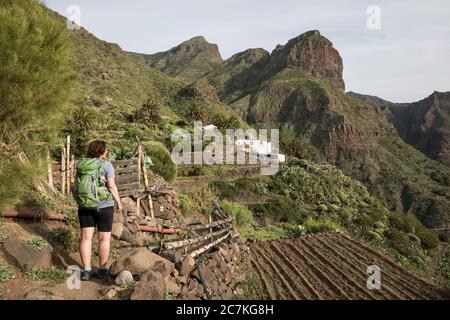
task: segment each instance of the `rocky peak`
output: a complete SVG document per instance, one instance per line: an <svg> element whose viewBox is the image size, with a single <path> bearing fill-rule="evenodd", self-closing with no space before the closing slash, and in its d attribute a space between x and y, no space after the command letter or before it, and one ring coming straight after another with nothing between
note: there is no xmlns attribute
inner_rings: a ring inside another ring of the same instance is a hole
<svg viewBox="0 0 450 320"><path fill-rule="evenodd" d="M233 64L239 64L252 65L261 61L265 59L268 59L270 55L267 51L261 48L252 48L246 50L242 52L237 53L227 60L228 63Z"/></svg>
<svg viewBox="0 0 450 320"><path fill-rule="evenodd" d="M318 30L313 30L304 33L288 41L286 45L282 46L278 46L272 51L271 62L276 69L291 68L298 68L315 77L326 79L330 80L337 88L344 90L345 86L343 79L343 63L338 51L334 48L332 42L322 36Z"/></svg>
<svg viewBox="0 0 450 320"><path fill-rule="evenodd" d="M166 51L148 55L140 55L144 57L146 64L153 68L157 69L171 76L183 79L196 79L213 70L223 62L217 45L209 43L203 36L196 36Z"/></svg>
<svg viewBox="0 0 450 320"><path fill-rule="evenodd" d="M220 64L223 60L220 54L217 44L213 44L208 42L203 36L197 36L183 42L177 46L168 51L177 54L181 54L191 56L202 54L208 57L212 63Z"/></svg>

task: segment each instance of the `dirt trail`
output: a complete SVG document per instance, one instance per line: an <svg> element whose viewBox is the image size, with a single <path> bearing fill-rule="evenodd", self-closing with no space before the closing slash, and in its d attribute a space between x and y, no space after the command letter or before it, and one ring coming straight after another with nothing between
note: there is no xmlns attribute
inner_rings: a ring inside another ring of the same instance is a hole
<svg viewBox="0 0 450 320"><path fill-rule="evenodd" d="M260 242L253 243L250 248L252 265L257 270L256 274L262 279L264 295L273 300L277 291L276 299L398 299L404 300L417 299L448 299L447 294L427 281L406 270L387 257L364 244L360 243L341 233L323 233L312 236L299 237L295 239ZM369 289L366 283L369 276L366 272L369 265L378 265L381 270L381 289Z"/></svg>

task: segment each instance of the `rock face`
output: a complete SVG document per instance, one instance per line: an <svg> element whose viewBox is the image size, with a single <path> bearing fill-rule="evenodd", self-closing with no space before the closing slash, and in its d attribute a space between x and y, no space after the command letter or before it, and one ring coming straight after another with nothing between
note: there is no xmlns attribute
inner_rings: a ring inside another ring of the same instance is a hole
<svg viewBox="0 0 450 320"><path fill-rule="evenodd" d="M344 91L345 87L343 79L343 63L338 51L334 48L332 43L320 34L319 30L313 30L305 33L288 41L286 45L277 47L272 53L270 62L274 68L280 70L284 68L298 68L317 78L329 79L336 87Z"/></svg>
<svg viewBox="0 0 450 320"><path fill-rule="evenodd" d="M199 77L211 71L223 61L220 55L217 44L208 43L203 36L197 36L178 45L167 51L148 55L142 55L149 66L159 70L171 76L182 79L191 80Z"/></svg>
<svg viewBox="0 0 450 320"><path fill-rule="evenodd" d="M49 243L47 249L39 250L30 246L26 244L13 233L11 232L7 232L5 241L3 245L3 249L8 257L9 256L21 269L25 270L33 268L41 268L45 269L52 266L52 256L53 248Z"/></svg>
<svg viewBox="0 0 450 320"><path fill-rule="evenodd" d="M381 99L375 96L365 95L352 92L348 92L347 95L366 101L379 107L385 113L386 117L394 126L400 137L406 142L424 153L429 157L445 164L450 165L450 92L435 92L426 98L420 101L412 103L395 103Z"/></svg>

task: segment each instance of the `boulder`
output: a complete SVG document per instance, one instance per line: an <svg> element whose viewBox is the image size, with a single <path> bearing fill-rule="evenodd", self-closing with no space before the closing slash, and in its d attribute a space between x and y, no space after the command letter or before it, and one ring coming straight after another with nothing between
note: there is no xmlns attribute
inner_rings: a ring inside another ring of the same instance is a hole
<svg viewBox="0 0 450 320"><path fill-rule="evenodd" d="M196 265L195 259L188 255L183 260L178 271L180 275L187 275L195 269Z"/></svg>
<svg viewBox="0 0 450 320"><path fill-rule="evenodd" d="M175 295L177 295L181 293L181 288L176 281L174 277L169 277L166 281L165 279L166 291L169 293Z"/></svg>
<svg viewBox="0 0 450 320"><path fill-rule="evenodd" d="M130 197L126 197L121 199L122 206L125 213L128 213L137 214L137 205L135 201Z"/></svg>
<svg viewBox="0 0 450 320"><path fill-rule="evenodd" d="M145 274L141 277L141 280L137 283L131 296L131 300L160 300L164 299L164 296L166 292L166 287L164 279L162 274L158 272L154 271L150 271Z"/></svg>
<svg viewBox="0 0 450 320"><path fill-rule="evenodd" d="M53 248L49 243L47 249L39 250L26 244L23 240L19 239L14 233L8 232L4 243L3 248L7 256L8 256L23 270L34 268L41 268L45 269L52 266L52 256Z"/></svg>
<svg viewBox="0 0 450 320"><path fill-rule="evenodd" d="M122 235L123 231L124 228L123 223L117 222L119 223L113 223L112 227L112 231L111 235L116 239L120 239Z"/></svg>
<svg viewBox="0 0 450 320"><path fill-rule="evenodd" d="M182 254L180 252L173 250L166 250L162 252L161 251L161 256L167 259L176 265L182 262L183 258Z"/></svg>
<svg viewBox="0 0 450 320"><path fill-rule="evenodd" d="M116 276L122 271L126 270L130 271L132 275L141 275L152 270L155 265L155 262L160 261L164 264L165 269L168 274L173 273L174 267L172 263L166 259L152 252L146 248L137 248L132 250L131 250L120 257L111 265L110 272L112 276Z"/></svg>
<svg viewBox="0 0 450 320"><path fill-rule="evenodd" d="M143 245L143 241L140 233L134 233L136 234L131 233L129 229L124 227L122 233L121 239L129 243L133 246L141 246Z"/></svg>
<svg viewBox="0 0 450 320"><path fill-rule="evenodd" d="M133 282L134 280L133 276L131 272L127 270L123 270L116 276L115 280L115 284L121 286L123 286Z"/></svg>

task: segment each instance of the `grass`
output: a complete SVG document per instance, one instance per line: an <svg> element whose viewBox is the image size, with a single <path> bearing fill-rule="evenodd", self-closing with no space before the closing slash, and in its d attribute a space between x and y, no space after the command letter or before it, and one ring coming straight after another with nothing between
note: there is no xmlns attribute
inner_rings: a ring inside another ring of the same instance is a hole
<svg viewBox="0 0 450 320"><path fill-rule="evenodd" d="M50 233L50 237L55 241L62 244L67 251L73 252L77 251L79 247L79 240L72 229L66 228L59 228L52 230Z"/></svg>
<svg viewBox="0 0 450 320"><path fill-rule="evenodd" d="M0 265L0 282L5 282L11 280L15 275L13 270L9 265L2 263Z"/></svg>
<svg viewBox="0 0 450 320"><path fill-rule="evenodd" d="M46 269L40 268L33 268L26 271L25 272L26 277L30 280L35 281L40 281L44 282L48 285L52 285L64 282L68 277L68 273L64 269L55 267L51 267Z"/></svg>
<svg viewBox="0 0 450 320"><path fill-rule="evenodd" d="M2 233L0 233L0 245L1 245L5 242L6 238L6 237L7 236Z"/></svg>
<svg viewBox="0 0 450 320"><path fill-rule="evenodd" d="M39 251L43 251L47 249L49 246L48 242L42 239L30 239L32 240L28 240L24 243L29 246Z"/></svg>
<svg viewBox="0 0 450 320"><path fill-rule="evenodd" d="M259 300L263 299L262 294L263 290L262 285L260 281L256 275L253 270L246 270L246 275L245 280L237 285L236 289L240 288L244 291L242 295L234 295L233 298L235 300Z"/></svg>
<svg viewBox="0 0 450 320"><path fill-rule="evenodd" d="M233 218L233 222L236 228L239 230L250 227L253 219L252 212L245 206L241 204L232 202L227 200L221 200L221 206L225 213L226 213Z"/></svg>

